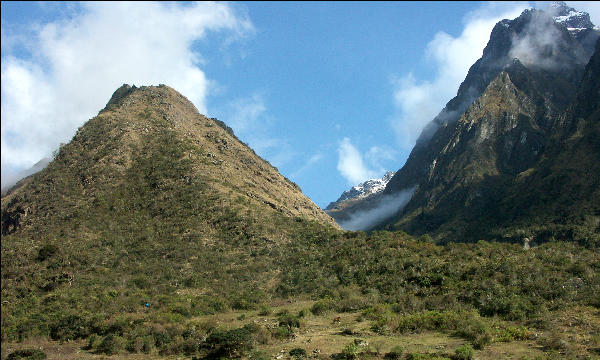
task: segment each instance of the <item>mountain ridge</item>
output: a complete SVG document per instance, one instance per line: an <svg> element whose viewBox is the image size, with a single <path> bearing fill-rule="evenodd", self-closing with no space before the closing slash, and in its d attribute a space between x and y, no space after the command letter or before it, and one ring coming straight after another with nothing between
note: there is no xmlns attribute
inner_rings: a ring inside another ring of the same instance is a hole
<svg viewBox="0 0 600 360"><path fill-rule="evenodd" d="M514 25L526 32L512 37L510 47L503 45L503 54L513 54L528 36L536 37L545 27L538 28L531 34L532 24L549 24L560 36L549 52L543 47L535 49L523 61L515 59L503 66L496 78L491 81L480 97L473 102L455 124L442 124L428 145L430 159L427 172L412 179L420 184L413 197L395 218L388 223L388 229L402 229L414 234L433 233L445 241L475 241L480 238L513 239L518 242L524 231L541 242L556 236L593 242L597 236L574 236L572 231L585 233L593 227L594 210L587 205L574 212L583 216L586 211L591 216L590 220L578 220L573 216L565 223L557 223L561 206L575 210L576 201L570 203L564 198L560 207L544 201L546 207L532 206L533 198L528 197L529 204L525 205L516 194L527 190L520 188L519 182L531 172L539 173L540 167L548 170L549 162L548 157L558 156L555 151L558 133L570 133L564 126L556 125L571 111L580 111L574 104L583 95L579 78L597 79L592 65L597 57L597 45L588 65L582 66L579 59L587 53L578 39L561 24L551 23L548 15L539 11L527 10L518 18L511 21L504 20L497 24L486 49L493 48L494 33L509 31ZM393 193L401 181L392 179L384 192ZM577 189L597 199L598 195L588 187L579 185ZM523 207L519 211L504 198L510 198ZM541 191L533 191L537 196L544 197ZM587 94L589 108L593 97ZM549 225L544 225L540 218L547 219ZM588 202L576 195L581 204ZM592 172L594 182L598 176ZM594 87L594 80L587 83ZM569 58L570 48L574 54Z"/></svg>

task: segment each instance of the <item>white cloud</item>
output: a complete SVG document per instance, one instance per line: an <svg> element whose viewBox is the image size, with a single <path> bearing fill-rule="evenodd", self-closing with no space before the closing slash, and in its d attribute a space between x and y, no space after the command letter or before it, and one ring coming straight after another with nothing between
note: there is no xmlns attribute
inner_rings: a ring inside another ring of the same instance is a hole
<svg viewBox="0 0 600 360"><path fill-rule="evenodd" d="M465 25L462 32L458 37L454 37L444 32L438 32L429 43L426 50L425 56L434 63L436 70L433 80L420 80L415 78L414 74L409 73L394 81L395 85L394 100L397 110L397 115L393 120L392 125L397 134L399 143L402 147L411 148L415 143L423 127L433 119L456 93L460 84L465 78L469 68L482 55L483 50L489 39L491 31L496 23L501 20L507 18L511 19L516 17L529 5L525 3L491 3L467 15L464 20Z"/></svg>
<svg viewBox="0 0 600 360"><path fill-rule="evenodd" d="M385 220L398 213L410 200L414 192L415 188L405 189L392 195L384 195L379 198L376 206L369 209L357 211L349 215L349 219L345 220L339 221L339 225L345 230L350 230L354 231L359 230L369 230L381 223Z"/></svg>
<svg viewBox="0 0 600 360"><path fill-rule="evenodd" d="M361 154L351 142L349 138L345 138L339 143L338 150L338 161L337 168L350 185L355 185L366 180L377 177L377 171L368 168L363 159Z"/></svg>
<svg viewBox="0 0 600 360"><path fill-rule="evenodd" d="M235 100L228 105L227 120L228 125L232 127L238 136L255 133L256 127L263 123L260 118L264 116L266 109L262 95L256 94L252 95L252 96Z"/></svg>
<svg viewBox="0 0 600 360"><path fill-rule="evenodd" d="M114 90L124 83L139 85L168 84L186 96L202 112L206 112L205 98L212 85L200 67L201 57L193 48L193 43L206 37L208 32L220 32L228 37L227 41L240 38L254 31L251 22L227 3L196 3L183 5L174 3L83 3L72 18L31 27L35 36L30 43L21 47L32 52L21 58L10 50L15 46L3 46L2 61L1 151L2 173L29 167L58 147L59 142L68 142L77 128L94 115L105 105ZM1 39L9 41L19 34L9 34L3 29Z"/></svg>

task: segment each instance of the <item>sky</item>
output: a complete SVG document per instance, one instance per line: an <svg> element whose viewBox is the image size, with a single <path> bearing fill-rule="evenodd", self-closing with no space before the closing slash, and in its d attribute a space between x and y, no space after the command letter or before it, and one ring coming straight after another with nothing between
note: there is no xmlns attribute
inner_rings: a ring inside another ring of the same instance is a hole
<svg viewBox="0 0 600 360"><path fill-rule="evenodd" d="M77 129L101 110L117 88L125 83L137 86L167 84L183 94L205 115L218 118L233 128L237 136L299 186L317 205L324 207L348 188L368 179L380 177L388 170L396 171L404 164L421 130L455 94L469 67L480 57L495 23L504 18L515 18L527 7L546 7L546 2L350 2L112 3L2 2L1 15L1 171L3 188L72 138ZM600 25L600 7L594 2L568 2L570 6L589 12L594 23Z"/></svg>

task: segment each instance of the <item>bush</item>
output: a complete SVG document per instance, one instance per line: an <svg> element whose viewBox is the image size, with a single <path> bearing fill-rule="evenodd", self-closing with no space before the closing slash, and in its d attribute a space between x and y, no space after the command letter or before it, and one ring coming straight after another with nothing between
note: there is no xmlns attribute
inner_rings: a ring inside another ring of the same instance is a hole
<svg viewBox="0 0 600 360"><path fill-rule="evenodd" d="M290 349L289 355L294 358L298 359L302 359L306 357L306 351L302 348L295 348L291 350Z"/></svg>
<svg viewBox="0 0 600 360"><path fill-rule="evenodd" d="M48 244L43 246L43 247L39 249L38 254L36 259L41 262L47 260L58 252L58 247L52 244Z"/></svg>
<svg viewBox="0 0 600 360"><path fill-rule="evenodd" d="M35 360L41 360L46 359L46 354L42 351L38 349L20 349L22 350L17 350L9 354L6 358L6 360L16 360L20 359Z"/></svg>
<svg viewBox="0 0 600 360"><path fill-rule="evenodd" d="M107 355L111 355L119 353L125 346L125 341L122 337L111 334L109 334L101 341L96 350L97 352L106 354Z"/></svg>
<svg viewBox="0 0 600 360"><path fill-rule="evenodd" d="M465 344L465 345L458 347L455 351L455 358L458 360L471 360L473 357L474 353L474 349L469 344Z"/></svg>
<svg viewBox="0 0 600 360"><path fill-rule="evenodd" d="M330 310L334 307L334 304L332 300L328 299L318 300L311 308L311 311L313 315L319 316L324 314Z"/></svg>
<svg viewBox="0 0 600 360"><path fill-rule="evenodd" d="M206 340L204 344L209 350L208 358L221 358L223 357L230 358L243 356L247 352L252 349L252 335L248 327L244 327L226 331L217 331L212 333Z"/></svg>
<svg viewBox="0 0 600 360"><path fill-rule="evenodd" d="M358 346L357 341L355 341L345 346L341 353L334 357L337 359L344 360L349 360L356 359L358 354L359 347Z"/></svg>
<svg viewBox="0 0 600 360"><path fill-rule="evenodd" d="M271 314L272 312L272 311L269 306L265 305L262 305L260 308L258 315L263 316L267 316Z"/></svg>
<svg viewBox="0 0 600 360"><path fill-rule="evenodd" d="M279 326L273 330L272 335L274 337L281 340L286 339L292 336L294 331L290 328L286 326Z"/></svg>
<svg viewBox="0 0 600 360"><path fill-rule="evenodd" d="M66 341L69 340L74 340L82 338L86 338L89 334L89 330L87 320L76 314L68 314L58 319L55 323L51 324L49 328L50 332L50 337L54 340Z"/></svg>
<svg viewBox="0 0 600 360"><path fill-rule="evenodd" d="M84 348L84 350L94 350L100 343L101 339L102 338L95 334L93 334L89 336L87 345Z"/></svg>
<svg viewBox="0 0 600 360"><path fill-rule="evenodd" d="M298 317L287 312L282 314L278 317L279 325L280 327L285 326L291 329L292 328L294 327L299 328L300 326L300 321Z"/></svg>

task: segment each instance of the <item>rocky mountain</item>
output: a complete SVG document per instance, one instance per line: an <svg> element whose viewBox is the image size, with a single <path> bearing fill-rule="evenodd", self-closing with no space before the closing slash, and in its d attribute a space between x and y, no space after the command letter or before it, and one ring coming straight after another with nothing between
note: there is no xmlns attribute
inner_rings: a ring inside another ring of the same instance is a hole
<svg viewBox="0 0 600 360"><path fill-rule="evenodd" d="M532 196L548 197L536 190L519 188L519 184L532 173L539 174L540 165L547 170L559 156L553 149L574 133L574 125L564 120L570 111L580 111L573 104L581 96L581 80L586 77L594 79L586 65L594 51L599 34L587 15L557 3L549 12L527 9L515 20L501 20L494 28L482 56L470 69L457 94L424 130L405 164L390 181L381 196L392 196L414 191L409 201L402 197L403 205L386 220L371 226L404 230L417 235L428 233L446 241L472 241L485 238L520 239L528 237L544 239L566 233L571 234L596 227L597 214L587 205L590 201L600 203L597 196L587 185L567 190L567 197L574 200L560 206L550 204L538 205L543 201ZM522 207L514 208L524 195L530 203L527 211ZM581 209L567 221L562 213L568 209ZM369 208L375 209L380 206L375 199L370 199ZM585 159L598 153L592 151ZM592 172L592 180L599 176ZM357 208L365 205L353 204Z"/></svg>
<svg viewBox="0 0 600 360"><path fill-rule="evenodd" d="M563 2L553 2L550 6L549 12L553 17L555 21L563 25L570 31L578 31L594 29L595 27L590 18L589 14L585 12L579 11L571 7L567 6L567 4Z"/></svg>
<svg viewBox="0 0 600 360"><path fill-rule="evenodd" d="M396 217L388 223L388 228L403 229L416 234L431 233L447 240L476 240L480 238L535 238L541 241L554 236L577 237L572 233L596 227L597 212L588 202L600 203L597 193L587 186L544 191L525 180L542 168L548 171L560 156L553 149L559 144L564 145L575 129L562 120L579 107L571 104L581 101L581 79L586 77L597 80L593 67L584 68L594 50L590 45L598 39L598 33L585 14L577 13L559 4L557 17L539 10L526 10L515 20L503 20L495 26L482 58L472 66L456 97L446 106L441 115L457 109L458 120L433 121L438 126L429 139L424 139L416 146L406 164L388 184L385 193L392 194L412 185L417 187L413 197ZM568 193L560 205L548 201L547 195L559 191ZM468 94L476 94L482 92L462 113L455 103L463 103ZM577 176L577 172L564 172L560 181L555 178L554 186L571 183L565 179ZM592 172L587 181L594 184L600 174ZM591 148L585 158L597 156L598 151ZM564 218L566 209L579 209L574 213ZM584 26L583 30L574 30L565 26ZM590 163L587 172L596 167ZM522 198L527 198L528 204L523 204Z"/></svg>
<svg viewBox="0 0 600 360"><path fill-rule="evenodd" d="M381 179L371 179L361 183L355 186L348 190L344 191L341 195L336 201L332 202L327 206L325 210L329 210L341 207L342 203L349 200L361 199L371 195L379 193L383 191L389 181L395 173L391 171L387 171Z"/></svg>

